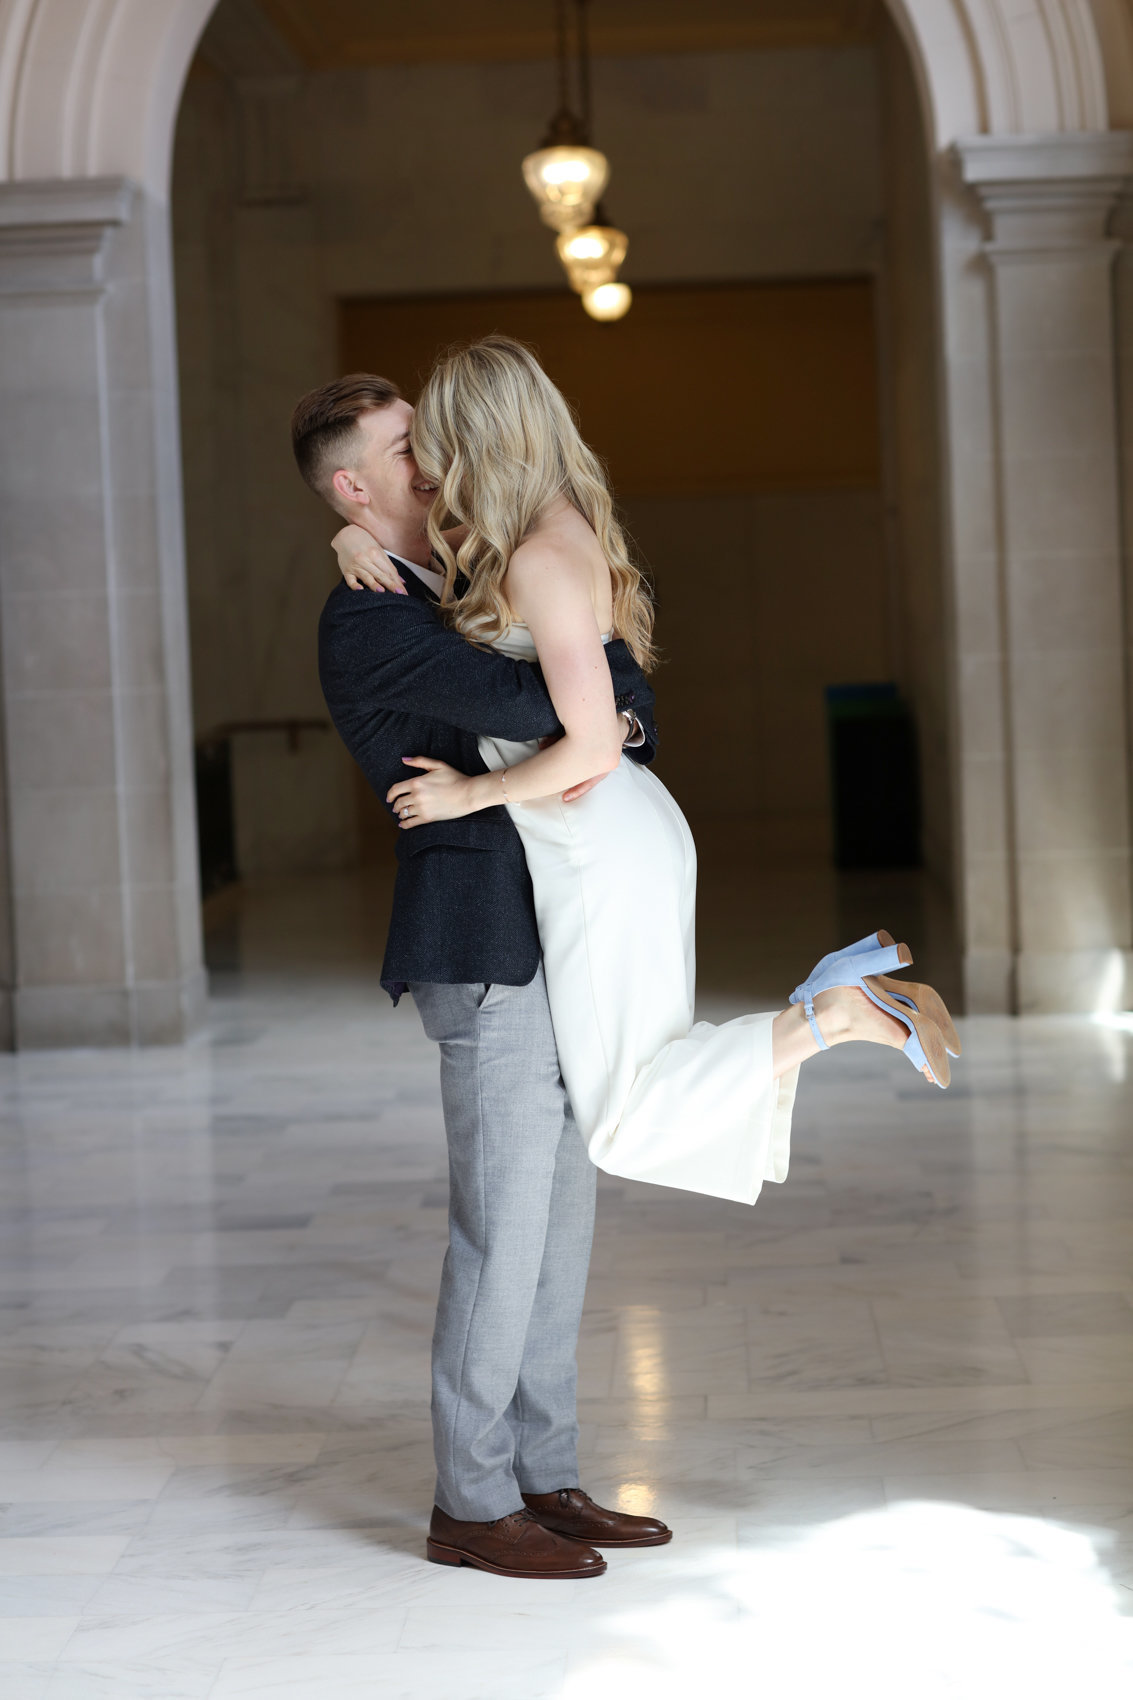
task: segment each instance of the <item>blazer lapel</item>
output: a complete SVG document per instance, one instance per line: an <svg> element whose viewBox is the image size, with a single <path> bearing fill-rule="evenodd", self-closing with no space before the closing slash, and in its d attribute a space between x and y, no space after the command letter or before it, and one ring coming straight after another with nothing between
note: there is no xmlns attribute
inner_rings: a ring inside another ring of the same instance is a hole
<svg viewBox="0 0 1133 1700"><path fill-rule="evenodd" d="M391 554L391 559L400 573L408 593L417 599L426 601L433 605L438 605L439 598L430 587L413 570L411 564L402 557Z"/></svg>
<svg viewBox="0 0 1133 1700"><path fill-rule="evenodd" d="M390 555L400 573L409 594L434 606L439 606L440 597L412 569L411 565L402 557ZM470 582L465 575L458 571L455 583L455 596L458 601L468 588Z"/></svg>

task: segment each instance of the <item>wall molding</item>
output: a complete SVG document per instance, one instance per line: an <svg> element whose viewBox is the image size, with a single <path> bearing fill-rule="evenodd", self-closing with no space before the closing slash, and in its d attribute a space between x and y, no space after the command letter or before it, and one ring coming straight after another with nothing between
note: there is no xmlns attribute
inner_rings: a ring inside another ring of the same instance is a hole
<svg viewBox="0 0 1133 1700"><path fill-rule="evenodd" d="M96 298L103 290L103 262L109 234L129 221L137 187L122 176L101 178L34 181L0 184L0 293L5 299L26 294L90 295Z"/></svg>

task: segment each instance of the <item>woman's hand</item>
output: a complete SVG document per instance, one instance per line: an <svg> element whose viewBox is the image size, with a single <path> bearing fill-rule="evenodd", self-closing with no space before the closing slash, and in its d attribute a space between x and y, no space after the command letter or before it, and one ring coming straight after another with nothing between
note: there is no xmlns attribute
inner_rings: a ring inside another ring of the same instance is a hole
<svg viewBox="0 0 1133 1700"><path fill-rule="evenodd" d="M478 799L476 781L441 761L425 757L403 758L407 766L425 769L421 776L397 781L387 793L386 802L398 813L401 828L406 830L430 822L459 818L476 811L485 804Z"/></svg>
<svg viewBox="0 0 1133 1700"><path fill-rule="evenodd" d="M340 572L351 590L364 588L380 593L388 590L401 595L407 594L402 577L380 544L364 528L351 524L339 531L332 540Z"/></svg>

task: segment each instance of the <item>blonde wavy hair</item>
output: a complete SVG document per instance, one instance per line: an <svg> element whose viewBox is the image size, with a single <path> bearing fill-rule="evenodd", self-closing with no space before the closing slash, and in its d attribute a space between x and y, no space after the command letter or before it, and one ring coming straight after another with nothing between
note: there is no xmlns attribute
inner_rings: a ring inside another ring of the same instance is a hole
<svg viewBox="0 0 1133 1700"><path fill-rule="evenodd" d="M624 532L616 518L604 467L582 439L568 405L529 347L498 333L440 355L417 402L410 440L420 472L439 489L428 520L428 536L447 574L442 601L449 624L474 641L492 642L514 623L502 586L512 556L553 501L562 496L590 523L609 566L613 584L613 628L645 670L655 665L652 605L642 573L632 559ZM467 525L467 535L455 555L441 531L455 522ZM458 602L453 595L458 570L469 578L470 586Z"/></svg>

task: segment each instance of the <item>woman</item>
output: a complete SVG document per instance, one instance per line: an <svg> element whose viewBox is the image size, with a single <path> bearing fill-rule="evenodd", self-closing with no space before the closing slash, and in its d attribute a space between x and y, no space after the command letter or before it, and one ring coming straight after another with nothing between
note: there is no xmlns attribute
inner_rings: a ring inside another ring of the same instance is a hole
<svg viewBox="0 0 1133 1700"><path fill-rule="evenodd" d="M529 349L494 335L441 357L420 397L412 428L412 449L423 478L439 487L427 526L433 550L445 567L448 619L470 640L540 664L565 735L547 749L480 739L486 773L465 775L433 759L406 757L409 772L387 795L404 831L504 803L521 835L532 879L547 986L563 1078L592 1160L611 1173L754 1203L764 1180L786 1177L791 1115L799 1065L819 1050L855 1038L902 1047L931 1082L949 1084L946 1038L958 1049L945 1007L931 990L884 979L913 958L884 933L825 959L780 1013L752 1014L719 1026L693 1022L695 851L686 821L670 795L650 771L621 757L622 731L601 646L616 632L644 667L652 662L651 606L613 511L603 469L581 438L565 401ZM393 568L368 535L348 528L335 542L350 583L391 584ZM566 804L562 793L601 777L585 794ZM469 580L463 597L453 596L458 570Z"/></svg>

